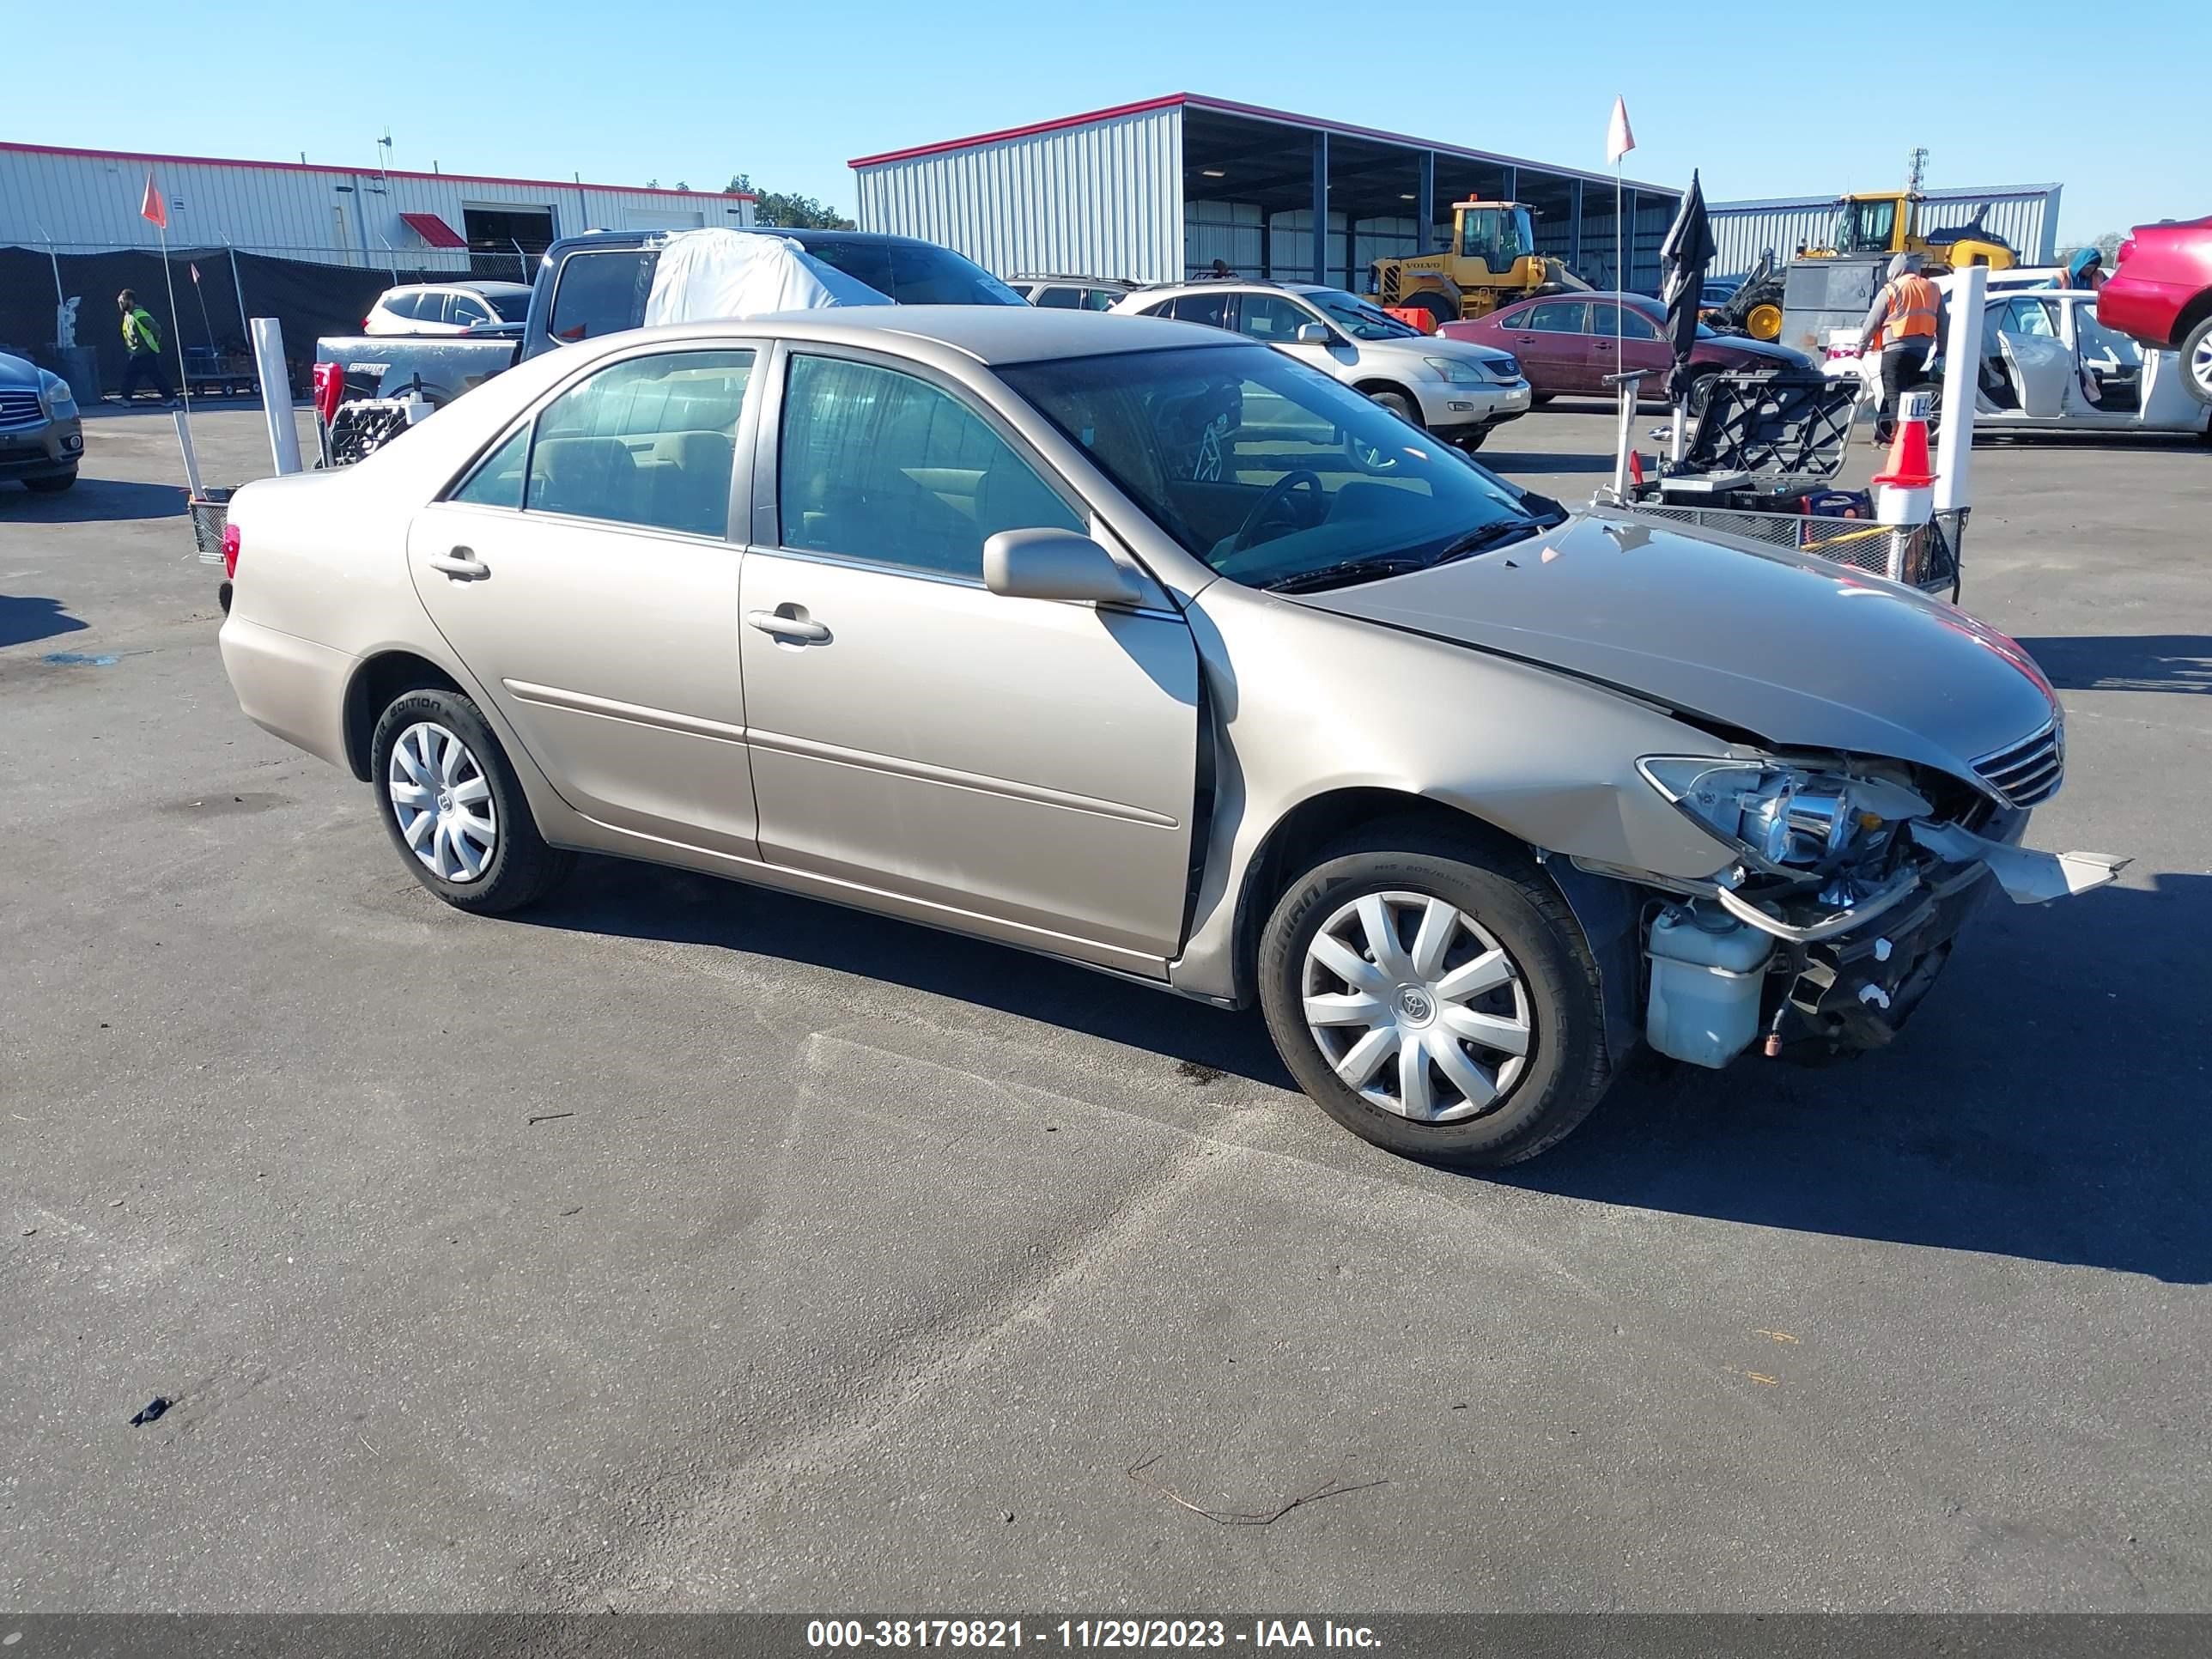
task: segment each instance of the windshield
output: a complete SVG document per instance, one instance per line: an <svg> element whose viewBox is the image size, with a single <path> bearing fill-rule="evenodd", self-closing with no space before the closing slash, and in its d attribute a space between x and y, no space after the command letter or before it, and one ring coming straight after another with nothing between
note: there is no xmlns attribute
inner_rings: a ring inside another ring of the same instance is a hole
<svg viewBox="0 0 2212 1659"><path fill-rule="evenodd" d="M1526 206L1512 205L1461 210L1461 257L1480 259L1493 274L1504 271L1507 267L1534 252L1531 222Z"/></svg>
<svg viewBox="0 0 2212 1659"><path fill-rule="evenodd" d="M1373 304L1342 290L1320 290L1304 293L1300 297L1322 312L1336 325L1357 339L1370 341L1401 337L1420 337L1419 331L1392 318Z"/></svg>
<svg viewBox="0 0 2212 1659"><path fill-rule="evenodd" d="M1001 376L1075 443L1180 544L1220 574L1252 586L1320 586L1382 575L1453 556L1480 532L1514 540L1554 520L1532 514L1518 493L1454 449L1421 433L1329 377L1271 349L1225 345L1087 357L1006 367Z"/></svg>
<svg viewBox="0 0 2212 1659"><path fill-rule="evenodd" d="M489 306L501 322L518 323L526 320L531 298L531 291L526 289L511 292L479 293L478 297Z"/></svg>
<svg viewBox="0 0 2212 1659"><path fill-rule="evenodd" d="M1846 202L1838 216L1835 246L1838 253L1890 252L1897 207L1894 198Z"/></svg>

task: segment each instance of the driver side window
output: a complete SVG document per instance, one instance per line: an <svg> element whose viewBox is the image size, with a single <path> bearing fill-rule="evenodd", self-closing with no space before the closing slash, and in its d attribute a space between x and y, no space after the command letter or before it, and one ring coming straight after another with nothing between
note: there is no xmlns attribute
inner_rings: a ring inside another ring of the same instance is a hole
<svg viewBox="0 0 2212 1659"><path fill-rule="evenodd" d="M784 402L779 454L778 499L781 545L972 580L981 578L983 543L1000 531L1034 528L1089 529L1087 525L981 416L950 392L915 376L867 363L812 356L793 358Z"/></svg>

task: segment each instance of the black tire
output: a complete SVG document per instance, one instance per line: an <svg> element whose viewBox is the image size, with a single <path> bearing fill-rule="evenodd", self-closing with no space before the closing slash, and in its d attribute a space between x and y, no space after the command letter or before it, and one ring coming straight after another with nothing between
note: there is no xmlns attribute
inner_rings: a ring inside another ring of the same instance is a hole
<svg viewBox="0 0 2212 1659"><path fill-rule="evenodd" d="M35 493L53 494L67 490L76 483L79 474L75 469L63 475L23 480L27 489Z"/></svg>
<svg viewBox="0 0 2212 1659"><path fill-rule="evenodd" d="M1371 400L1416 428L1425 429L1419 406L1411 396L1402 392L1387 388L1373 391L1368 394Z"/></svg>
<svg viewBox="0 0 2212 1659"><path fill-rule="evenodd" d="M1544 408L1555 401L1557 394L1549 392L1532 392L1531 400L1531 408Z"/></svg>
<svg viewBox="0 0 2212 1659"><path fill-rule="evenodd" d="M1382 824L1329 848L1284 892L1263 928L1256 966L1261 1003L1279 1053L1303 1088L1337 1121L1376 1146L1412 1158L1464 1166L1498 1167L1532 1158L1571 1133L1591 1112L1609 1083L1598 970L1570 909L1539 870L1511 845L1473 834L1452 836L1421 824ZM1495 1106L1459 1122L1420 1122L1370 1103L1340 1078L1305 1022L1304 1006L1307 948L1332 916L1364 894L1403 892L1443 899L1490 934L1519 970L1532 1038L1521 1072Z"/></svg>
<svg viewBox="0 0 2212 1659"><path fill-rule="evenodd" d="M1492 434L1493 428L1486 423L1462 430L1455 434L1453 441L1457 447L1466 451L1474 452L1480 449Z"/></svg>
<svg viewBox="0 0 2212 1659"><path fill-rule="evenodd" d="M1433 325L1440 325L1444 323L1461 320L1461 314L1446 295L1433 289L1424 289L1407 297L1401 303L1401 308L1422 310L1428 314Z"/></svg>
<svg viewBox="0 0 2212 1659"><path fill-rule="evenodd" d="M2212 405L2212 316L2208 316L2196 324L2181 341L2179 346L2184 388L2200 404Z"/></svg>
<svg viewBox="0 0 2212 1659"><path fill-rule="evenodd" d="M371 748L371 781L384 826L406 866L426 888L452 907L475 914L507 914L544 897L573 868L574 854L545 842L534 821L525 795L503 750L473 702L462 694L438 688L406 691L387 706L375 725ZM496 830L492 854L478 875L456 881L432 869L409 843L388 784L396 746L410 728L426 723L441 727L461 742L488 787Z"/></svg>

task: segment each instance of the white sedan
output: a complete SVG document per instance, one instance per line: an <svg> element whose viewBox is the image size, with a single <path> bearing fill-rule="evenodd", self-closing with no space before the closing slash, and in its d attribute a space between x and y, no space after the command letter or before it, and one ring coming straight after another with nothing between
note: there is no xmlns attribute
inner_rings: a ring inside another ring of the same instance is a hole
<svg viewBox="0 0 2212 1659"><path fill-rule="evenodd" d="M2033 289L1992 294L1986 303L1977 372L1976 429L2004 433L2043 430L2193 434L2212 441L2212 418L2186 390L2178 353L2148 348L2098 322L2095 292L2080 289ZM1860 377L1869 409L1880 399L1878 364L1832 345L1826 372Z"/></svg>

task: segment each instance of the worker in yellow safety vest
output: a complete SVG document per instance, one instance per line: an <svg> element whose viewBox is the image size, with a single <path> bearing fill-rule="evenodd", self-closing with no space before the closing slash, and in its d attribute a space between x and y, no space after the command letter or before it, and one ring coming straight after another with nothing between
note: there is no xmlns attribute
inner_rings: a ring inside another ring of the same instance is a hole
<svg viewBox="0 0 2212 1659"><path fill-rule="evenodd" d="M1933 282L1920 273L1921 255L1902 252L1891 259L1886 283L1875 296L1863 326L1862 361L1877 355L1881 368L1881 399L1876 426L1877 441L1888 442L1902 393L1925 383L1927 367L1936 348L1942 298Z"/></svg>
<svg viewBox="0 0 2212 1659"><path fill-rule="evenodd" d="M126 289L117 296L127 356L122 378L121 401L129 403L141 378L149 377L165 405L175 401L161 362L161 344L151 314L137 303L134 292Z"/></svg>

